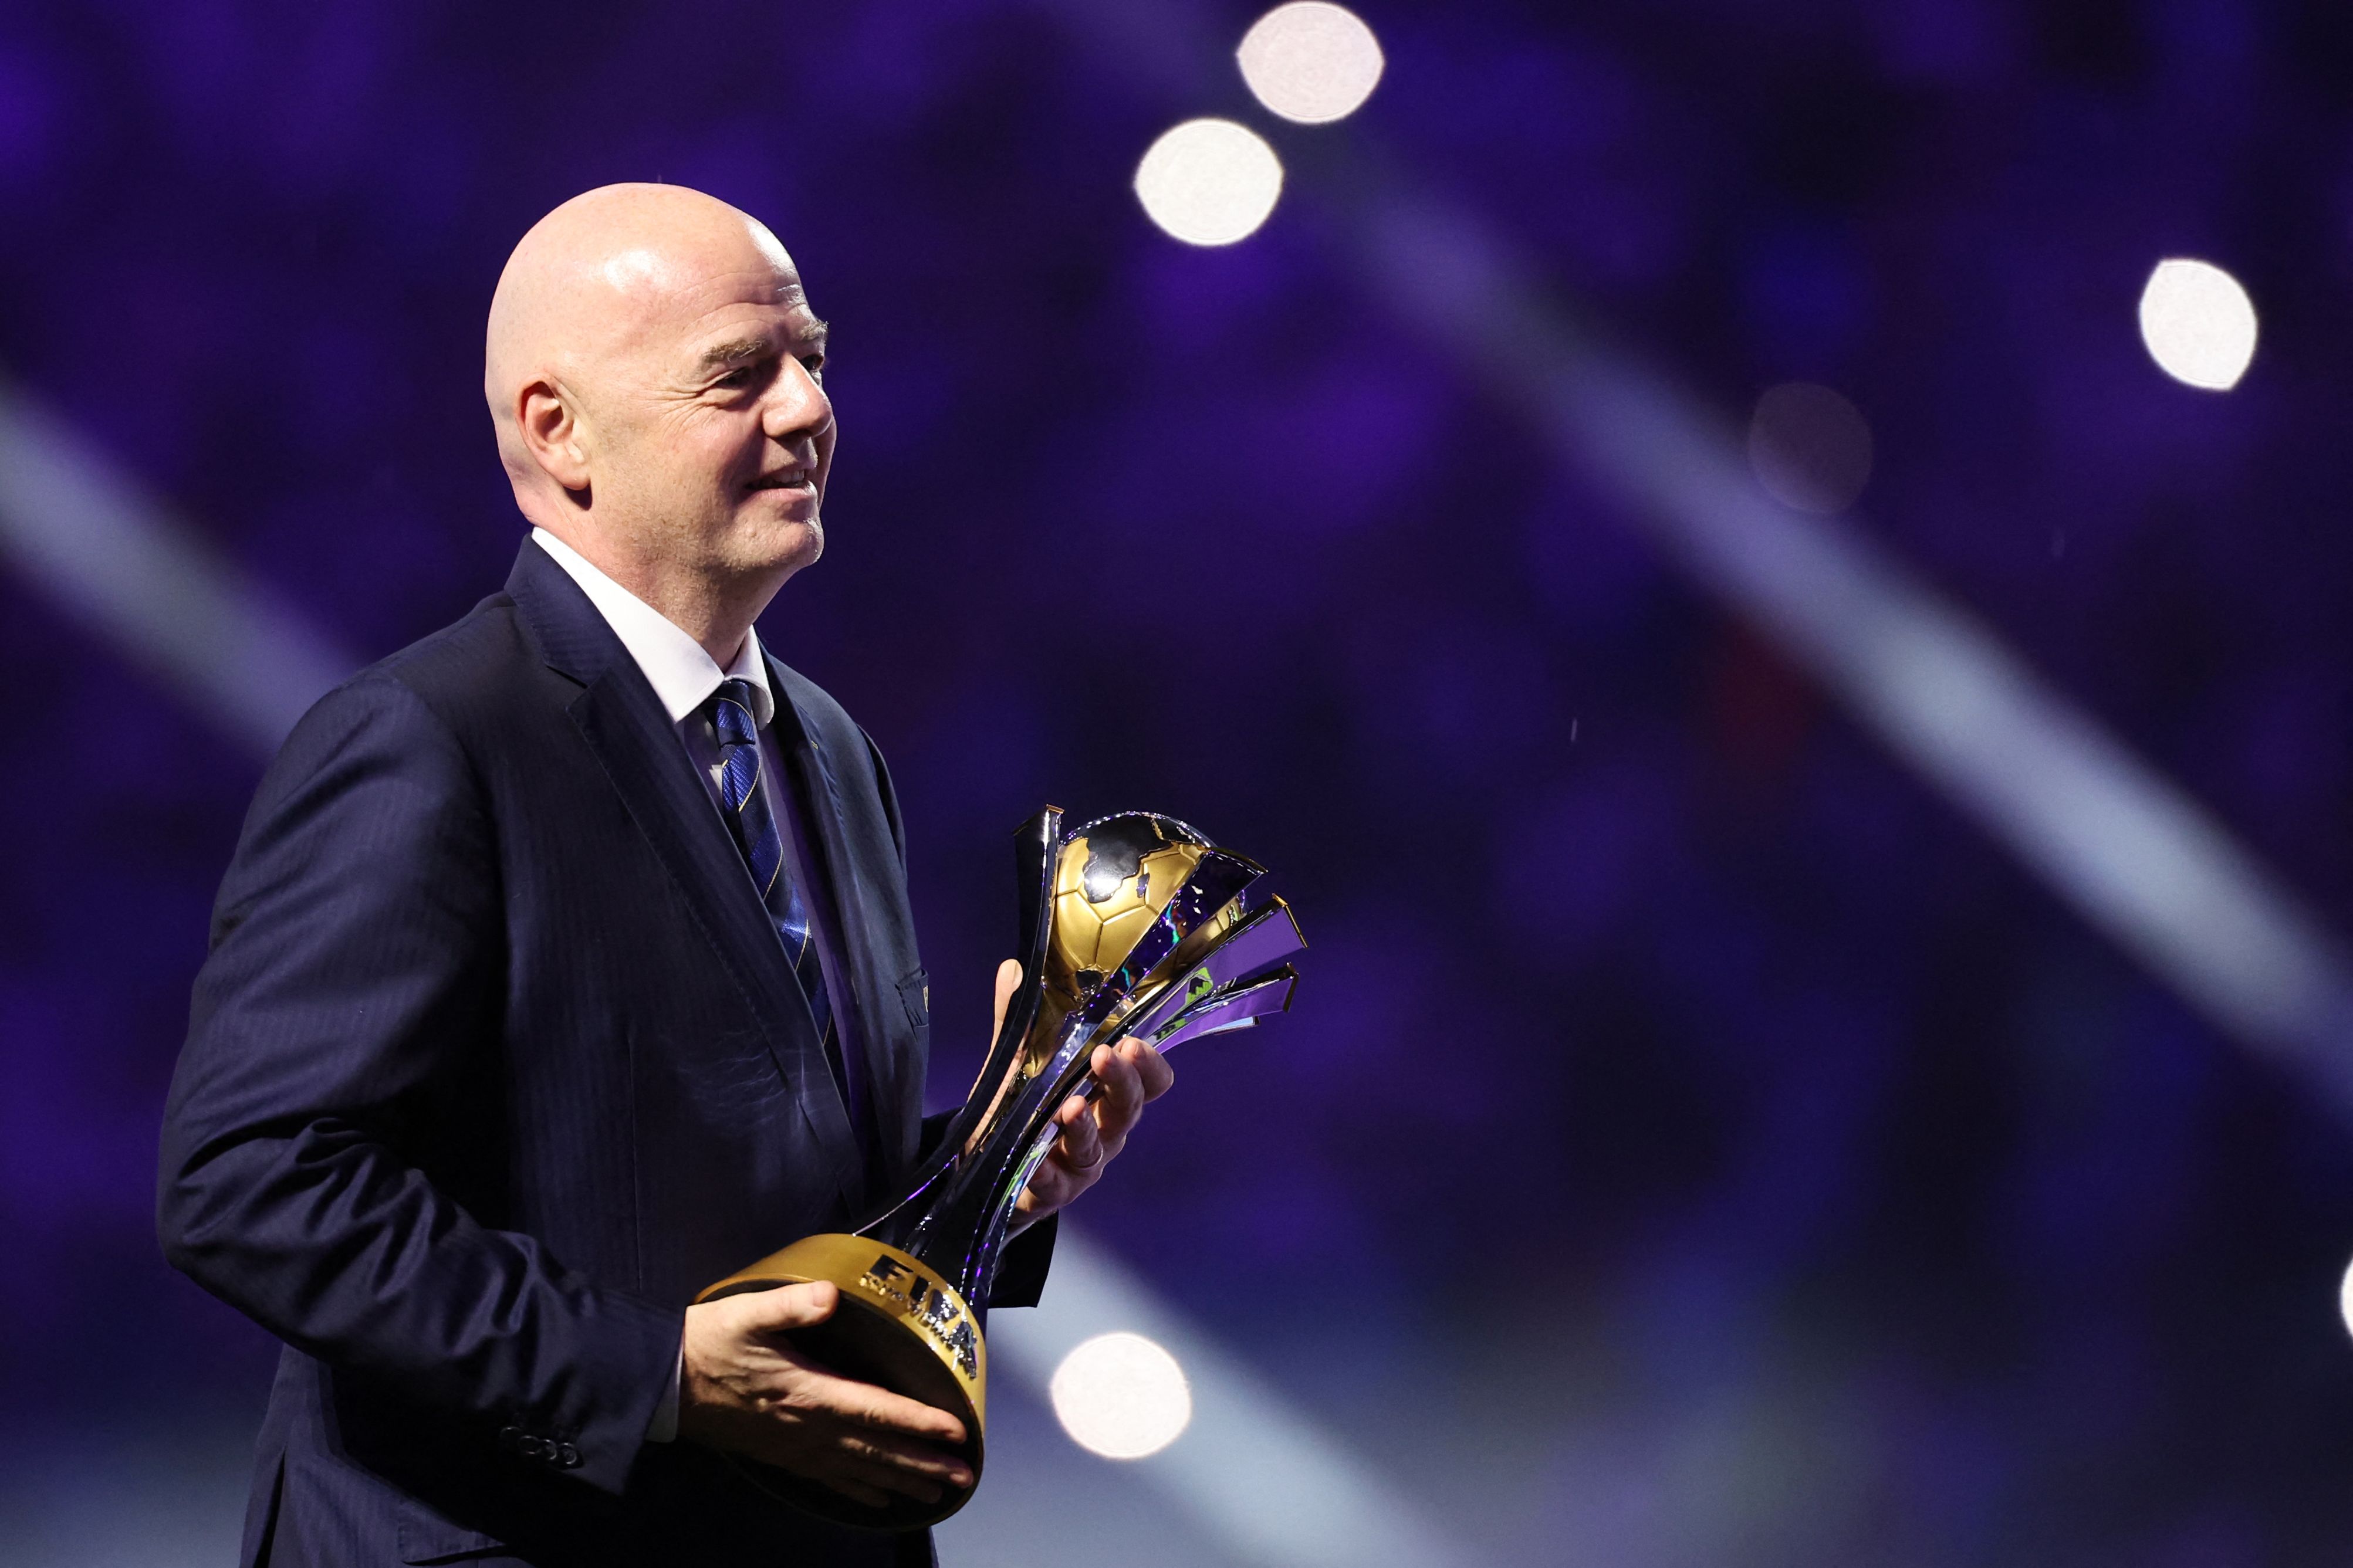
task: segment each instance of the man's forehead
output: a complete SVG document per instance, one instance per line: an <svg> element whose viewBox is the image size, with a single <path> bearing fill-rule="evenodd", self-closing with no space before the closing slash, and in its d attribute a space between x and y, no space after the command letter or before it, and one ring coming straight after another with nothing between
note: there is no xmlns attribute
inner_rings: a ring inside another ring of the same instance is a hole
<svg viewBox="0 0 2353 1568"><path fill-rule="evenodd" d="M701 268L681 270L672 285L675 297L691 310L706 310L735 304L779 308L792 313L807 313L807 292L798 273L778 247L772 255L764 253L756 257L741 254L723 261L709 258Z"/></svg>
<svg viewBox="0 0 2353 1568"><path fill-rule="evenodd" d="M687 340L685 346L695 365L703 368L734 364L761 358L778 352L802 353L823 352L827 340L827 324L812 316L761 320L717 325Z"/></svg>
<svg viewBox="0 0 2353 1568"><path fill-rule="evenodd" d="M805 289L796 276L762 266L704 275L659 296L663 304L642 316L632 336L666 354L682 350L696 361L711 358L719 348L752 341L822 342L826 330L809 308Z"/></svg>
<svg viewBox="0 0 2353 1568"><path fill-rule="evenodd" d="M684 336L697 345L750 334L764 337L777 333L796 341L823 338L827 325L811 311L803 290L797 287L713 302L692 315Z"/></svg>

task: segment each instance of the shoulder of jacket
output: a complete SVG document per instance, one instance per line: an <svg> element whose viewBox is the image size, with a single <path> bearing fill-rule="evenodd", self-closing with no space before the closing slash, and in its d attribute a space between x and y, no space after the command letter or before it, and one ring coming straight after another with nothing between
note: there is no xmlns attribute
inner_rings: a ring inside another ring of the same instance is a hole
<svg viewBox="0 0 2353 1568"><path fill-rule="evenodd" d="M522 689L517 676L536 663L517 623L512 603L502 594L482 601L468 616L357 671L319 699L289 737L289 751L304 739L342 732L354 724L395 720L403 710L456 741L472 727L468 717Z"/></svg>
<svg viewBox="0 0 2353 1568"><path fill-rule="evenodd" d="M487 687L511 683L517 671L538 663L512 598L502 592L485 599L461 619L416 641L361 671L355 679L377 677L397 680L428 700L475 694Z"/></svg>

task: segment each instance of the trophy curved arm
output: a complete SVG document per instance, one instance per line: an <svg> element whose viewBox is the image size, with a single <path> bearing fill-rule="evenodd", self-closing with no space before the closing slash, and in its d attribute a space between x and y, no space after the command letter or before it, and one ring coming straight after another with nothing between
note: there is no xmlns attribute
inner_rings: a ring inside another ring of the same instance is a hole
<svg viewBox="0 0 2353 1568"><path fill-rule="evenodd" d="M1018 893L1017 945L1023 975L965 1103L955 1113L930 1155L910 1174L900 1197L890 1199L853 1229L893 1240L888 1222L895 1214L921 1210L923 1199L967 1151L980 1127L991 1117L1009 1085L1042 1004L1047 945L1051 938L1052 877L1061 837L1062 809L1049 805L1016 830L1013 845Z"/></svg>
<svg viewBox="0 0 2353 1568"><path fill-rule="evenodd" d="M1286 901L1277 897L1219 934L1213 946L1194 955L1191 967L1176 973L1122 1023L1121 1032L1155 1042L1187 1010L1251 980L1300 952L1306 945Z"/></svg>
<svg viewBox="0 0 2353 1568"><path fill-rule="evenodd" d="M1264 975L1212 994L1164 1023L1149 1042L1164 1054L1188 1041L1237 1028L1247 1027L1289 1010L1297 976L1294 970L1285 965Z"/></svg>

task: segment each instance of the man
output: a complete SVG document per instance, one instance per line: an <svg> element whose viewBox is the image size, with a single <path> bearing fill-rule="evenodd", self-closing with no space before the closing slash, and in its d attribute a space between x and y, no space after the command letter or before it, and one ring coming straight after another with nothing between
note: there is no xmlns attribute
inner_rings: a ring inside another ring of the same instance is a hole
<svg viewBox="0 0 2353 1568"><path fill-rule="evenodd" d="M164 1130L159 1226L171 1261L287 1342L261 1436L243 1561L280 1568L406 1563L892 1563L930 1562L929 1538L848 1531L767 1500L728 1461L746 1455L866 1501L970 1485L954 1416L812 1364L782 1335L834 1310L832 1288L810 1284L689 1307L699 1288L798 1236L844 1228L917 1160L929 998L907 904L902 833L889 777L869 739L825 693L763 652L752 623L786 580L818 558L836 426L822 384L825 337L787 254L763 226L712 198L672 186L614 185L566 202L522 238L497 286L484 375L501 458L532 533L502 594L324 698L299 725L262 783L222 889ZM1153 1051L1097 1052L1105 1096L1064 1106L1057 1148L1022 1199L1024 1222L1044 1220L1092 1183L1171 1073ZM997 1305L1036 1299L1051 1225L1034 1225L1009 1253ZM1018 970L999 972L999 1015Z"/></svg>

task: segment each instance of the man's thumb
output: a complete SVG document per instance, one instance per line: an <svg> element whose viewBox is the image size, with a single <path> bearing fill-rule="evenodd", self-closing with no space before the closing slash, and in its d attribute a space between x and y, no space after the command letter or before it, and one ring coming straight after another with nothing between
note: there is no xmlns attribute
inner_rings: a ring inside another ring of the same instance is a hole
<svg viewBox="0 0 2353 1568"><path fill-rule="evenodd" d="M831 1317L839 1305L839 1289L828 1281L811 1281L783 1286L754 1293L750 1298L749 1327L758 1331L790 1331L820 1323Z"/></svg>

